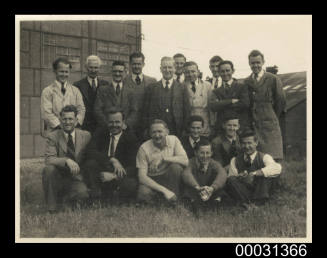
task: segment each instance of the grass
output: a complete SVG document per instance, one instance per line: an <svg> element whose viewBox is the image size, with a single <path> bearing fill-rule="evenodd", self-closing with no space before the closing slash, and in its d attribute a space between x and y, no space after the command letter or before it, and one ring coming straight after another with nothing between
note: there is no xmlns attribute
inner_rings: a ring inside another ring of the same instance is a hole
<svg viewBox="0 0 327 258"><path fill-rule="evenodd" d="M280 187L270 202L258 209L245 212L236 207L222 207L217 211L208 211L202 212L200 218L196 219L183 205L178 205L175 209L162 206L156 207L127 205L103 207L96 205L90 208L75 210L68 209L55 215L46 213L44 204L41 177L41 172L43 165L43 160L21 160L21 200L20 229L22 238L48 238L61 237L83 238L158 237L256 237L306 237L306 160L288 159L283 165Z"/></svg>

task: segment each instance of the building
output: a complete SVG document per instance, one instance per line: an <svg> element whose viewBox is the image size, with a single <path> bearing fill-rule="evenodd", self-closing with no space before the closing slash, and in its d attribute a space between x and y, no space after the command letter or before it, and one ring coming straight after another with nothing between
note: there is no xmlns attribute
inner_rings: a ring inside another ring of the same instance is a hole
<svg viewBox="0 0 327 258"><path fill-rule="evenodd" d="M45 140L42 136L43 125L40 114L40 98L42 90L52 82L55 78L52 69L52 63L57 57L64 56L69 58L73 65L72 71L70 77L70 82L72 83L82 78L86 73L85 64L85 60L88 55L95 54L99 56L103 62L103 66L101 67L100 76L106 79L110 78L111 65L114 60L122 60L128 62L129 56L132 52L141 50L141 21L129 21L22 21L20 25L20 150L21 158L40 157L44 152Z"/></svg>

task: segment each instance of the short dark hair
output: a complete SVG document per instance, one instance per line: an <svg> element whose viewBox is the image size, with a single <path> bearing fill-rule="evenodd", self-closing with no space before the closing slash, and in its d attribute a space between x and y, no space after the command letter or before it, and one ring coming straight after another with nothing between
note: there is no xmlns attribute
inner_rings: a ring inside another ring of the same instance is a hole
<svg viewBox="0 0 327 258"><path fill-rule="evenodd" d="M255 132L256 131L250 130L252 129L248 129L244 131L243 131L240 136L240 140L242 140L244 138L250 137L254 137L254 140L257 141L258 141L258 138Z"/></svg>
<svg viewBox="0 0 327 258"><path fill-rule="evenodd" d="M117 60L112 63L112 67L115 66L124 66L125 68L125 62L124 62L120 60Z"/></svg>
<svg viewBox="0 0 327 258"><path fill-rule="evenodd" d="M204 138L201 138L203 139L199 139L201 140L195 144L194 149L196 151L198 151L199 150L201 146L208 146L210 145L212 149L212 145L211 143L208 139Z"/></svg>
<svg viewBox="0 0 327 258"><path fill-rule="evenodd" d="M167 124L164 120L158 119L154 119L150 124L149 129L150 127L150 132L151 130L151 128L153 124L161 124L167 129L169 129Z"/></svg>
<svg viewBox="0 0 327 258"><path fill-rule="evenodd" d="M204 120L201 116L197 115L193 115L189 117L187 125L189 128L193 122L197 121L202 123L202 126L204 126Z"/></svg>
<svg viewBox="0 0 327 258"><path fill-rule="evenodd" d="M213 63L218 62L224 61L223 60L220 56L216 55L212 57L209 61L209 63Z"/></svg>
<svg viewBox="0 0 327 258"><path fill-rule="evenodd" d="M178 53L173 56L174 60L176 58L180 58L181 57L182 59L183 57L186 63L186 58L183 54L179 53Z"/></svg>
<svg viewBox="0 0 327 258"><path fill-rule="evenodd" d="M264 61L264 55L258 50L252 50L248 56L248 58L249 60L251 56L252 57L261 56L263 61Z"/></svg>
<svg viewBox="0 0 327 258"><path fill-rule="evenodd" d="M227 64L231 66L232 70L234 70L234 66L232 62L228 60L223 60L225 61L221 61L218 66L218 68L219 70L222 65L226 65Z"/></svg>
<svg viewBox="0 0 327 258"><path fill-rule="evenodd" d="M225 123L230 120L238 119L239 121L239 117L237 113L233 111L228 111L227 113L226 111L222 117L222 122Z"/></svg>
<svg viewBox="0 0 327 258"><path fill-rule="evenodd" d="M70 69L72 69L72 65L70 61L66 58L64 57L60 57L58 58L54 61L52 65L53 69L53 70L57 70L59 63L62 63L67 65L68 64Z"/></svg>
<svg viewBox="0 0 327 258"><path fill-rule="evenodd" d="M60 112L60 116L62 116L63 113L74 112L75 117L76 117L78 112L76 106L72 105L66 105L65 108L64 106Z"/></svg>
<svg viewBox="0 0 327 258"><path fill-rule="evenodd" d="M185 62L183 67L185 68L186 67L194 65L197 67L198 70L198 66L196 62L192 61L187 61L189 62Z"/></svg>
<svg viewBox="0 0 327 258"><path fill-rule="evenodd" d="M135 52L131 54L129 58L130 62L132 62L132 59L135 58L142 58L142 59L144 63L145 58L144 54L141 52Z"/></svg>
<svg viewBox="0 0 327 258"><path fill-rule="evenodd" d="M108 119L109 115L115 114L117 113L121 113L122 115L123 121L125 117L123 109L117 106L111 106L113 107L109 107L105 109L106 118Z"/></svg>

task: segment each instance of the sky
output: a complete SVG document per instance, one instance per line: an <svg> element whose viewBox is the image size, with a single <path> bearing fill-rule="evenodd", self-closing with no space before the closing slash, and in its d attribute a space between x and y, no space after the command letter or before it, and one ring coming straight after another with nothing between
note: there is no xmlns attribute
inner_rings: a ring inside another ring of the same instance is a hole
<svg viewBox="0 0 327 258"><path fill-rule="evenodd" d="M200 70L205 78L212 75L209 68L209 60L212 56L217 55L221 56L225 60L229 60L233 62L235 70L234 78L243 78L248 76L251 72L248 62L248 55L251 50L256 49L260 50L265 56L265 66L270 66L277 65L279 69L278 74L311 70L312 58L312 16L297 15L227 15L187 16L143 16L141 19L143 39L142 42L142 51L146 57L143 72L159 79L161 78L160 67L160 59L164 56L172 56L177 53L181 53L185 55L188 61L195 61L198 65Z"/></svg>

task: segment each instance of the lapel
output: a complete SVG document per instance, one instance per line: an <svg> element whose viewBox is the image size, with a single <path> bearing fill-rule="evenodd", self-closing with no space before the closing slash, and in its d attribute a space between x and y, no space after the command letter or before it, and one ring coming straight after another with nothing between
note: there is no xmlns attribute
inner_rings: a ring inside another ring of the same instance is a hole
<svg viewBox="0 0 327 258"><path fill-rule="evenodd" d="M75 128L75 157L76 159L81 150L82 146L83 138L81 132L78 128Z"/></svg>
<svg viewBox="0 0 327 258"><path fill-rule="evenodd" d="M62 129L61 129L59 130L58 131L58 138L59 146L63 151L65 155L67 152L67 143L64 133Z"/></svg>
<svg viewBox="0 0 327 258"><path fill-rule="evenodd" d="M80 90L83 95L84 96L87 101L89 97L88 94L88 87L90 87L89 83L87 79L87 77L85 77L82 81L80 85Z"/></svg>
<svg viewBox="0 0 327 258"><path fill-rule="evenodd" d="M223 149L224 149L227 154L230 148L231 144L227 138L223 135L222 138L222 143Z"/></svg>
<svg viewBox="0 0 327 258"><path fill-rule="evenodd" d="M59 89L59 88L56 83L57 82L53 82L52 87L54 92L62 99L65 97L62 95L61 89ZM68 84L67 85L68 87Z"/></svg>
<svg viewBox="0 0 327 258"><path fill-rule="evenodd" d="M123 130L116 147L115 155L119 154L121 149L121 146L125 146L124 142L126 141L126 131Z"/></svg>
<svg viewBox="0 0 327 258"><path fill-rule="evenodd" d="M110 94L113 100L113 105L116 106L118 101L115 89L112 82L110 82L108 86L109 90L109 94Z"/></svg>
<svg viewBox="0 0 327 258"><path fill-rule="evenodd" d="M257 81L257 87L261 87L261 84L262 86L265 82L267 78L266 73L265 71L262 77L259 81L258 83Z"/></svg>

